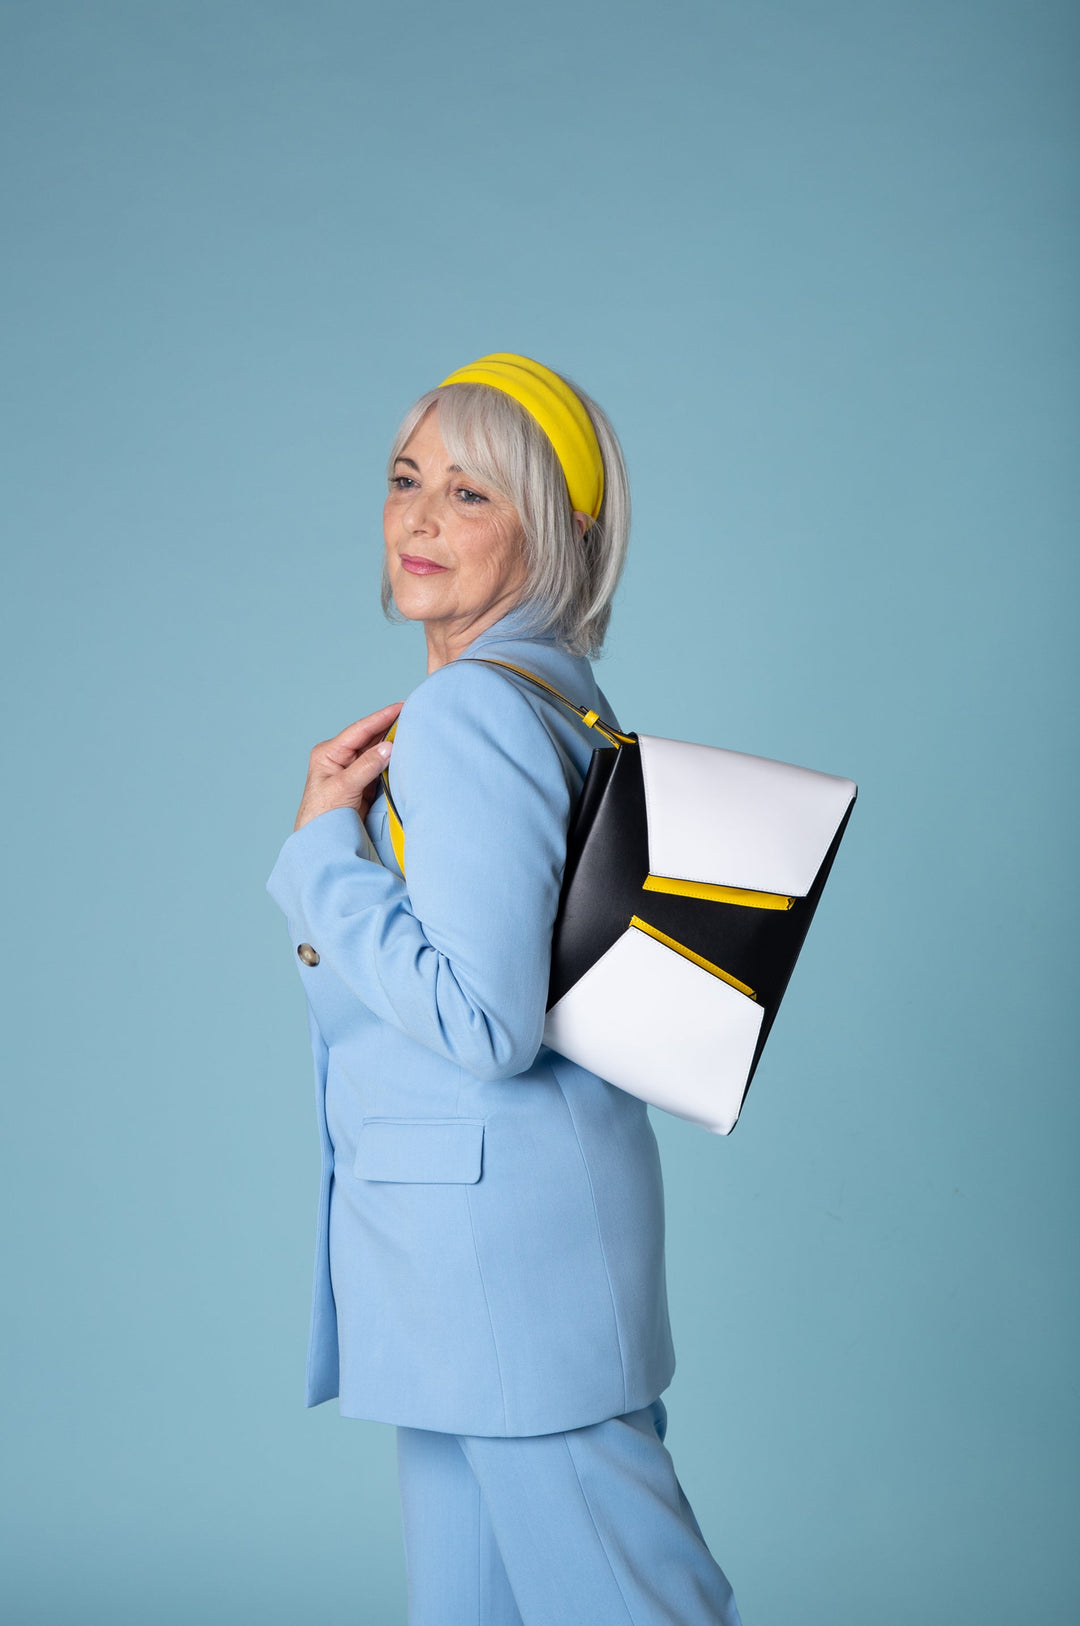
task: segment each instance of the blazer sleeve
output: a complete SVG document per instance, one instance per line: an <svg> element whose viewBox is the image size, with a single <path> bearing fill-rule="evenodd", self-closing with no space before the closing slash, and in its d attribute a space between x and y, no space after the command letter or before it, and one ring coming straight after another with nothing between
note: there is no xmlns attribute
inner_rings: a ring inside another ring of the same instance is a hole
<svg viewBox="0 0 1080 1626"><path fill-rule="evenodd" d="M381 864L357 813L348 807L321 814L287 837L266 888L296 927L302 927L324 964L376 1015L479 1078L504 1079L528 1069L541 1046L547 999L552 934L562 880L572 799L569 770L552 735L512 680L469 658L441 667L412 692L399 715L390 767L391 789L405 829L405 879Z"/></svg>

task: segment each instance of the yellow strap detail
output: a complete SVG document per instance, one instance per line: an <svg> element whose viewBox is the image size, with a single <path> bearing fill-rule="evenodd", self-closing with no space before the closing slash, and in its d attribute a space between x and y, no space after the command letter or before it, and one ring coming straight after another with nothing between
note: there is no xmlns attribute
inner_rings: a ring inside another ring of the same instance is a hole
<svg viewBox="0 0 1080 1626"><path fill-rule="evenodd" d="M388 826L391 842L395 857L404 877L405 870L404 857L404 829L387 793Z"/></svg>
<svg viewBox="0 0 1080 1626"><path fill-rule="evenodd" d="M631 918L630 924L728 984L751 999L756 1001L756 993L748 986L730 974L634 914Z"/></svg>
<svg viewBox="0 0 1080 1626"><path fill-rule="evenodd" d="M503 666L519 674L560 700L589 727L594 729L615 745L636 743L636 736L623 734L601 721L597 712L577 706L544 680L525 669L508 662L480 657L487 664ZM404 856L405 836L403 826L391 795L388 768L383 768L381 777L387 804L389 833L393 850L403 876L405 872ZM392 742L399 718L395 720L384 737Z"/></svg>
<svg viewBox="0 0 1080 1626"><path fill-rule="evenodd" d="M767 910L788 910L793 906L795 899L789 896L649 874L643 884L643 890Z"/></svg>
<svg viewBox="0 0 1080 1626"><path fill-rule="evenodd" d="M636 736L622 733L600 719L597 713L578 706L550 684L535 674L513 663L486 657L474 657L487 663L504 667L527 679L559 700L578 716L581 721L601 734L615 745L636 743Z"/></svg>
<svg viewBox="0 0 1080 1626"><path fill-rule="evenodd" d="M388 767L382 770L380 777L382 782L387 805L388 829L394 854L403 875L405 870L404 859L404 829L394 803L390 788ZM396 718L384 738L392 743L399 719Z"/></svg>

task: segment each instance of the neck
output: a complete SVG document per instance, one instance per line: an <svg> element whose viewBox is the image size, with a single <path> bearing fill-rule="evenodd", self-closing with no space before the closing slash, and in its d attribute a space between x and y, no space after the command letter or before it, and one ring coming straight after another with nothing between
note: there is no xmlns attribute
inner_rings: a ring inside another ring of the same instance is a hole
<svg viewBox="0 0 1080 1626"><path fill-rule="evenodd" d="M427 647L427 669L428 675L453 660L483 632L506 614L513 607L514 599L509 597L505 602L499 602L476 616L457 618L451 621L441 619L423 622Z"/></svg>

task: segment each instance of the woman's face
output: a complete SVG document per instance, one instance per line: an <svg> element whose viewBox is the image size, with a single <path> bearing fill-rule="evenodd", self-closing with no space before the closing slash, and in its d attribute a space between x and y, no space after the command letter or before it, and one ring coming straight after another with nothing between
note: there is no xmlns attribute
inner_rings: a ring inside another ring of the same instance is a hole
<svg viewBox="0 0 1080 1626"><path fill-rule="evenodd" d="M448 660L515 603L526 578L523 527L514 505L485 483L462 475L451 462L439 430L437 408L431 407L417 426L394 466L384 510L384 531L388 571L396 607L406 618L423 621L429 642Z"/></svg>

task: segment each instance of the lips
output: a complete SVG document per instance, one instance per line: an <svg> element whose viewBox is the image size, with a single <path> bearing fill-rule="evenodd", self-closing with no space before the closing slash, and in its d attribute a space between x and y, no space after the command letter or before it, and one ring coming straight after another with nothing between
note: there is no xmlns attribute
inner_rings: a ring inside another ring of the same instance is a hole
<svg viewBox="0 0 1080 1626"><path fill-rule="evenodd" d="M439 573L448 568L423 557L402 555L400 559L403 568L408 572L421 575Z"/></svg>

